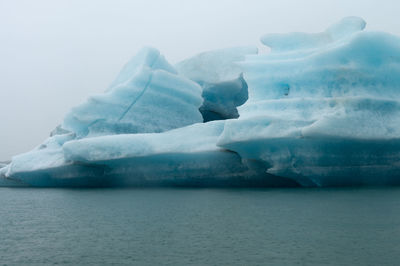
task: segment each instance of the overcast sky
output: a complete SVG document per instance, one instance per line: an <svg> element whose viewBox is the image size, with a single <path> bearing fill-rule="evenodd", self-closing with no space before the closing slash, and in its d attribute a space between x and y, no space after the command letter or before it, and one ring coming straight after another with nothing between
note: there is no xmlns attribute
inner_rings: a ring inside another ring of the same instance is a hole
<svg viewBox="0 0 400 266"><path fill-rule="evenodd" d="M353 15L363 17L367 22L367 30L383 30L400 36L400 21L398 13L400 9L400 1L338 0L277 0L273 1L241 0L156 0L130 1L114 0L106 1L60 0L36 1L0 0L0 139L0 161L10 159L13 155L27 151L41 142L48 136L50 131L61 122L64 115L72 107L84 101L89 94L100 93L107 87L122 67L142 46L149 45L156 47L173 63L202 51L226 47L248 45L259 45L259 37L264 33L297 31L318 32L345 16Z"/></svg>

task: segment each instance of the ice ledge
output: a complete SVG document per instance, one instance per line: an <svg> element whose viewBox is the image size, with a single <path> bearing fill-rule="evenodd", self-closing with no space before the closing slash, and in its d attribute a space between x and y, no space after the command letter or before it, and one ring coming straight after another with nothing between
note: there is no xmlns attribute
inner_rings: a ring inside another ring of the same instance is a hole
<svg viewBox="0 0 400 266"><path fill-rule="evenodd" d="M339 22L331 26L323 32L319 33L307 33L297 32L282 34L267 34L261 37L261 42L265 45L270 47L273 52L287 52L297 50L303 50L314 49L346 38L365 29L366 23L362 18L356 17L346 17Z"/></svg>

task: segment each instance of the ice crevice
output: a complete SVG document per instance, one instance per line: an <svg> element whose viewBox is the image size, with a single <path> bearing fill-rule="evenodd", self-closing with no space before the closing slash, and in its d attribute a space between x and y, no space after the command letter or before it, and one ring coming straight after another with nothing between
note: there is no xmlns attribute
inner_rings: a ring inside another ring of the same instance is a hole
<svg viewBox="0 0 400 266"><path fill-rule="evenodd" d="M153 74L154 73L150 73L150 76L148 77L148 81L145 85L142 91L132 102L128 107L121 115L118 120L119 121L121 121L125 116L132 108L135 103L142 97L149 86L152 80ZM158 54L149 65L149 68L152 68L153 66L157 61L160 57L160 54Z"/></svg>
<svg viewBox="0 0 400 266"><path fill-rule="evenodd" d="M142 91L132 102L128 107L121 115L118 120L119 121L121 121L132 108L137 101L143 96L150 84L151 83L153 74L151 73L148 79L148 81L144 87Z"/></svg>

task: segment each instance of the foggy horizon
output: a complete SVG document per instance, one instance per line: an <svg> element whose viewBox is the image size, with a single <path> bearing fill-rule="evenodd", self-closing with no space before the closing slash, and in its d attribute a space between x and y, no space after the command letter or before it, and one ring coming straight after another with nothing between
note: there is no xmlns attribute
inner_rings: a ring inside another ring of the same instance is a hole
<svg viewBox="0 0 400 266"><path fill-rule="evenodd" d="M83 4L77 1L0 1L0 40L2 44L0 67L1 74L0 84L2 99L0 107L0 119L3 123L0 133L0 161L9 160L14 155L27 151L40 144L61 121L69 109L85 101L89 95L103 92L113 80L126 62L144 46L156 47L171 64L204 51L229 47L255 45L262 49L259 39L264 33L281 33L297 31L310 32L319 32L346 16L360 16L367 22L366 30L378 30L400 35L399 23L396 14L400 4L395 1L322 1L312 0L299 2L287 0L283 1L221 1L217 3L210 1L188 1L182 2L178 0L160 1L152 0L144 3L137 1L87 1Z"/></svg>

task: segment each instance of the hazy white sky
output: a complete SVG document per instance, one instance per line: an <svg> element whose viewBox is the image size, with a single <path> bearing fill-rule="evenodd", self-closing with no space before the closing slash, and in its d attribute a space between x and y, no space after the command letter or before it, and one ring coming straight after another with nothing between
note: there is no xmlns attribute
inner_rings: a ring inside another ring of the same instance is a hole
<svg viewBox="0 0 400 266"><path fill-rule="evenodd" d="M152 0L134 1L112 0L108 1L92 0L38 0L32 1L0 0L0 160L8 160L13 155L29 150L44 140L55 126L61 122L64 115L72 107L84 101L88 95L102 92L114 78L124 63L144 45L150 45L157 48L173 63L202 51L218 48L246 45L259 45L259 37L264 33L297 31L314 32L320 31L345 16L353 15L363 17L367 22L367 30L383 30L400 36L400 21L398 13L400 9L400 0L273 0Z"/></svg>

